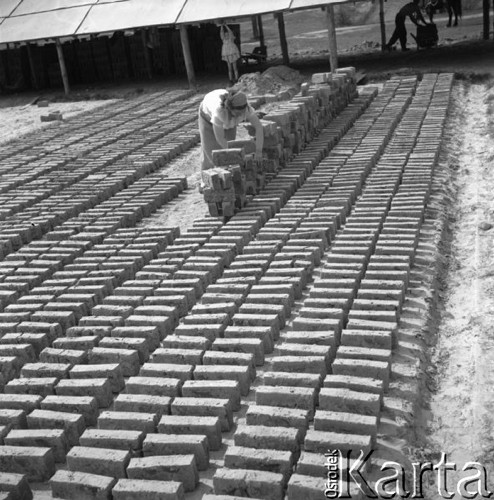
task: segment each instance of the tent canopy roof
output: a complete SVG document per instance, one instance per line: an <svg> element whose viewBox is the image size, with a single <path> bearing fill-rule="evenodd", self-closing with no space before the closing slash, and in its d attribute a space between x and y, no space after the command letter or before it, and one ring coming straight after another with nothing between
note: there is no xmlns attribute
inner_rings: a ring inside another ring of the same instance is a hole
<svg viewBox="0 0 494 500"><path fill-rule="evenodd" d="M328 4L346 3L352 0L167 0L0 0L0 44L31 41L64 37L112 32L120 30L152 26L199 23L200 22L242 17L307 8L321 7Z"/></svg>

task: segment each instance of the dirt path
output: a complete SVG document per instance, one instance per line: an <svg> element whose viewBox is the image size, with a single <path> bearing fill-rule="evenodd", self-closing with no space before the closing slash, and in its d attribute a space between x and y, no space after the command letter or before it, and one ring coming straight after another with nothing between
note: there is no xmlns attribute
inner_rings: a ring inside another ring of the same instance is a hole
<svg viewBox="0 0 494 500"><path fill-rule="evenodd" d="M494 255L492 251L494 229L484 229L482 224L494 222L494 175L492 171L492 160L494 156L492 106L493 94L486 85L457 85L456 109L452 118L457 135L451 146L450 164L458 167L456 179L457 198L451 210L451 241L448 268L443 282L444 292L440 309L441 319L437 333L437 342L432 357L432 365L437 371L435 375L435 391L431 394L429 423L427 431L429 443L434 451L447 453L448 461L454 462L461 468L466 461L477 461L486 465L491 491L494 477L494 394L492 390L494 383L494 301ZM455 473L449 473L448 489L453 492L457 481ZM437 484L430 493L430 498L438 498Z"/></svg>

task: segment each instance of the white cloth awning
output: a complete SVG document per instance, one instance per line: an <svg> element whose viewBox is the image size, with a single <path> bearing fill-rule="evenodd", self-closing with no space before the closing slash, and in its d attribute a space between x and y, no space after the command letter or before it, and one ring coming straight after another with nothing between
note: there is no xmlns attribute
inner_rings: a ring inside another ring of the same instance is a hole
<svg viewBox="0 0 494 500"><path fill-rule="evenodd" d="M290 4L290 0L214 0L210 1L202 0L187 0L183 9L176 22L182 24L216 20L214 19L236 18L269 13L288 9Z"/></svg>

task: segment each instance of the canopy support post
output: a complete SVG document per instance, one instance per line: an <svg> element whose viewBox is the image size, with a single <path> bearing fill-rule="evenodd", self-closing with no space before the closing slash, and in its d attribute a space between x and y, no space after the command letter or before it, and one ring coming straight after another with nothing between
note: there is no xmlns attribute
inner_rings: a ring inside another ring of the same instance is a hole
<svg viewBox="0 0 494 500"><path fill-rule="evenodd" d="M59 39L57 37L56 42L56 47L60 68L64 89L65 94L68 95L70 91L68 76L67 72L64 58L62 45Z"/></svg>
<svg viewBox="0 0 494 500"><path fill-rule="evenodd" d="M259 33L259 38L260 46L264 46L264 35L263 28L262 17L263 16L259 15L257 17L257 22Z"/></svg>
<svg viewBox="0 0 494 500"><path fill-rule="evenodd" d="M483 0L483 39L488 41L489 37L490 23L489 17L490 11L490 0Z"/></svg>
<svg viewBox="0 0 494 500"><path fill-rule="evenodd" d="M150 56L149 51L149 49L147 45L147 41L146 30L143 28L141 31L141 39L143 47L147 75L149 79L152 79L152 68Z"/></svg>
<svg viewBox="0 0 494 500"><path fill-rule="evenodd" d="M180 25L180 35L185 64L189 86L191 88L196 88L196 80L195 75L192 58L191 56L187 25Z"/></svg>
<svg viewBox="0 0 494 500"><path fill-rule="evenodd" d="M285 65L289 65L289 59L287 42L286 37L284 18L283 14L284 13L280 12L275 14L278 22L279 35L282 54L283 64Z"/></svg>
<svg viewBox="0 0 494 500"><path fill-rule="evenodd" d="M326 7L326 16L328 32L329 48L329 58L330 68L332 72L335 72L338 67L337 52L336 32L335 23L334 8L332 4L328 4Z"/></svg>
<svg viewBox="0 0 494 500"><path fill-rule="evenodd" d="M258 16L254 15L255 16L251 16L251 20L253 36L253 39L257 40L260 38L259 37Z"/></svg>
<svg viewBox="0 0 494 500"><path fill-rule="evenodd" d="M28 58L32 84L34 89L38 89L38 83L36 74L34 61L32 51L32 47L30 43L26 44Z"/></svg>
<svg viewBox="0 0 494 500"><path fill-rule="evenodd" d="M384 51L386 47L386 30L385 23L384 4L384 0L379 0L379 16L380 22L381 38L381 42L382 50Z"/></svg>

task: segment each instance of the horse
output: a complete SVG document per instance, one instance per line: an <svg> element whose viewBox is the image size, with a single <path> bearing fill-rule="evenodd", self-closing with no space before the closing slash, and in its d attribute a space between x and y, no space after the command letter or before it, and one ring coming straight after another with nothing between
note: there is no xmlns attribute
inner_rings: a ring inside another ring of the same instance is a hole
<svg viewBox="0 0 494 500"><path fill-rule="evenodd" d="M446 6L449 18L448 22L447 27L451 27L452 19L453 13L455 17L454 26L458 26L458 17L460 17L461 19L462 13L462 7L461 0L447 0L446 2Z"/></svg>

